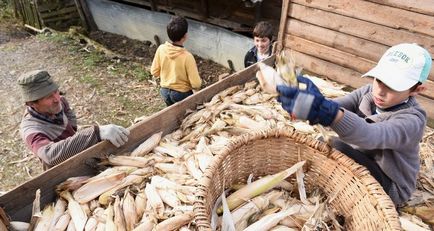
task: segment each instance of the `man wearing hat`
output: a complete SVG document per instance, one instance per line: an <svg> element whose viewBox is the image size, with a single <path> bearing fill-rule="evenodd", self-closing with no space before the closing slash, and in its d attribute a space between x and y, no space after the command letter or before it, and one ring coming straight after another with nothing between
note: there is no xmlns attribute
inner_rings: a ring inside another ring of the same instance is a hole
<svg viewBox="0 0 434 231"><path fill-rule="evenodd" d="M278 86L277 89L280 94L278 98L285 110L294 115L299 119L309 120L310 125L318 123L331 128L340 136L332 141L331 145L368 169L372 176L379 182L395 204L398 205L408 200L416 187L416 179L420 168L419 159L419 144L423 136L426 120L426 113L414 97L426 89L423 84L428 78L432 64L432 59L427 50L416 44L404 43L390 47L381 58L376 66L362 76L374 78L372 84L364 86L345 96L331 100L325 99L316 86L308 79L301 76L298 77L299 82L307 84L307 88L303 90L294 87Z"/></svg>
<svg viewBox="0 0 434 231"><path fill-rule="evenodd" d="M24 101L27 107L20 126L20 133L25 143L42 162L45 170L54 166L64 161L74 155L103 140L107 140L117 147L126 143L128 139L129 131L123 127L112 124L101 126L94 126L77 131L77 122L75 114L71 109L66 99L60 95L57 84L52 79L47 71L35 70L21 75L18 80Z"/></svg>

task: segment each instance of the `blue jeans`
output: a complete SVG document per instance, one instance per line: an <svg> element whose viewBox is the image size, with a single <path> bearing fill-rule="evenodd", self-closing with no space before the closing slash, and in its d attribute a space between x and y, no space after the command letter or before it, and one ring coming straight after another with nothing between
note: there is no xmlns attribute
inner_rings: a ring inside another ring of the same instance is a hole
<svg viewBox="0 0 434 231"><path fill-rule="evenodd" d="M191 90L187 92L181 92L174 90L162 87L160 90L160 93L167 106L169 106L177 102L181 101L189 96L193 94L193 93Z"/></svg>

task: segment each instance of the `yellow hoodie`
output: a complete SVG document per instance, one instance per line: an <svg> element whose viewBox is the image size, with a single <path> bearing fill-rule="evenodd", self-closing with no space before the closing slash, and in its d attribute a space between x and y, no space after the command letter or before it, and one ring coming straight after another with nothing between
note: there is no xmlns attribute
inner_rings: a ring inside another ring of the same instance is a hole
<svg viewBox="0 0 434 231"><path fill-rule="evenodd" d="M192 54L182 47L174 45L168 42L166 42L158 47L153 60L151 68L151 74L156 77L160 77L161 81L160 82L160 86L181 92L187 92L193 89L198 90L200 89L202 82L198 72L195 60Z"/></svg>

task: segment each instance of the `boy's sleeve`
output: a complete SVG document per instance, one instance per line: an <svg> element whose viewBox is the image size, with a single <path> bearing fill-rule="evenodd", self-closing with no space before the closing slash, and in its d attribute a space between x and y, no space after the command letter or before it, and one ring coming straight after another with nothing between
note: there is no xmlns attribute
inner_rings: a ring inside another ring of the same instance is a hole
<svg viewBox="0 0 434 231"><path fill-rule="evenodd" d="M202 84L202 81L199 75L196 63L194 58L193 55L189 54L186 60L186 68L187 76L190 82L191 87L196 90L199 90Z"/></svg>
<svg viewBox="0 0 434 231"><path fill-rule="evenodd" d="M159 77L160 75L160 68L161 70L160 63L160 54L159 56L160 47L162 46L158 47L156 53L155 53L153 61L151 67L151 74L156 77Z"/></svg>
<svg viewBox="0 0 434 231"><path fill-rule="evenodd" d="M364 86L353 91L351 93L344 96L338 97L330 100L332 100L338 103L340 107L353 112L356 111L359 105L360 99L362 98L364 91L365 93L368 89L368 86Z"/></svg>

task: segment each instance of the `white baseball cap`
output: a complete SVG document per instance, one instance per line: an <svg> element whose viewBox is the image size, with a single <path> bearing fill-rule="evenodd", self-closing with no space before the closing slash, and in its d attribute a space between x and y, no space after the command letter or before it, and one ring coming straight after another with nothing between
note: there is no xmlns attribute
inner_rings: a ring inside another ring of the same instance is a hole
<svg viewBox="0 0 434 231"><path fill-rule="evenodd" d="M427 50L416 44L404 43L390 47L383 55L376 66L361 77L367 76L376 78L395 91L404 91L409 89L420 81L422 83L426 81L429 75L432 63L431 57Z"/></svg>

